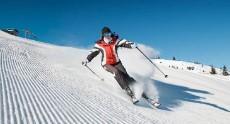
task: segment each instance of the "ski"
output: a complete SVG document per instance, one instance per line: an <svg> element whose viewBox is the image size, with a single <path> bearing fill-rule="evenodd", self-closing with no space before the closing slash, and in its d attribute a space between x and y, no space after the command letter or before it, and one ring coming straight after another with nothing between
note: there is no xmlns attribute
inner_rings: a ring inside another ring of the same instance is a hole
<svg viewBox="0 0 230 124"><path fill-rule="evenodd" d="M157 108L161 105L157 100L153 99L152 99L148 97L147 96L144 92L142 95L142 98L146 101L149 106L151 106L151 108ZM125 90L128 95L129 95L131 99L133 104L137 104L139 102L139 98L138 100L131 89L129 87L128 86Z"/></svg>
<svg viewBox="0 0 230 124"><path fill-rule="evenodd" d="M143 92L142 97L147 103L151 108L159 108L161 104L155 99L150 99L152 98L147 97L145 93L144 94Z"/></svg>
<svg viewBox="0 0 230 124"><path fill-rule="evenodd" d="M154 99L148 99L144 98L147 103L150 107L154 109L154 108L158 108L162 105Z"/></svg>

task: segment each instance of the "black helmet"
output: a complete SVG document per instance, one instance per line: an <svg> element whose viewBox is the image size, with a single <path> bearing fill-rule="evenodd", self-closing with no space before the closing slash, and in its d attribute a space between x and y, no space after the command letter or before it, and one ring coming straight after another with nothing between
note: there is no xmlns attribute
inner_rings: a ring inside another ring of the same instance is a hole
<svg viewBox="0 0 230 124"><path fill-rule="evenodd" d="M101 31L102 35L102 36L106 33L111 33L111 29L110 31L109 27L105 26L106 27L103 27Z"/></svg>

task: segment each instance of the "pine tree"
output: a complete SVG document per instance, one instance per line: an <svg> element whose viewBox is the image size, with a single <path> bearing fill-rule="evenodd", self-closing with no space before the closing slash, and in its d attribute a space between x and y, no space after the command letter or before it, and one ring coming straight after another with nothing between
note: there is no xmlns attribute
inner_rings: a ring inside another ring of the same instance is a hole
<svg viewBox="0 0 230 124"><path fill-rule="evenodd" d="M225 76L229 75L227 69L228 68L224 65L223 69L223 73L221 73Z"/></svg>
<svg viewBox="0 0 230 124"><path fill-rule="evenodd" d="M174 55L173 60L176 60L175 56Z"/></svg>
<svg viewBox="0 0 230 124"><path fill-rule="evenodd" d="M216 69L212 66L211 65L211 70L210 74L217 74L216 71Z"/></svg>

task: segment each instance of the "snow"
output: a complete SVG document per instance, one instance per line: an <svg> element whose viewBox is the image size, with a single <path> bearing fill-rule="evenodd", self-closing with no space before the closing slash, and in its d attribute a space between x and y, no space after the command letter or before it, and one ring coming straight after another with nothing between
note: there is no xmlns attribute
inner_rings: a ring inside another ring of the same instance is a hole
<svg viewBox="0 0 230 124"><path fill-rule="evenodd" d="M101 81L86 68L81 65L81 61L85 59L90 50L59 46L26 39L10 35L0 31L0 90L1 88L0 107L1 112L0 119L0 124L30 123L37 124L52 124L59 123L63 124L84 123L97 123L144 124L192 124L196 123L203 124L228 124L230 120L230 101L229 97L230 93L230 76L222 76L217 68L218 75L213 75L209 74L210 66L181 61L176 61L160 59L153 60L155 64L164 72L170 76L166 78L157 70L135 49L120 49L119 53L121 59L129 74L138 80L138 86L135 94L140 94L143 90L139 88L141 86L148 90L149 95L158 99L162 106L158 109L152 109L142 100L139 105L133 105L128 96L120 88L111 74L106 72L100 65L100 56L94 59L89 65L92 69L105 79L105 81ZM150 56L154 56L155 50L141 44L141 49ZM194 66L195 70L186 70L190 66Z"/></svg>

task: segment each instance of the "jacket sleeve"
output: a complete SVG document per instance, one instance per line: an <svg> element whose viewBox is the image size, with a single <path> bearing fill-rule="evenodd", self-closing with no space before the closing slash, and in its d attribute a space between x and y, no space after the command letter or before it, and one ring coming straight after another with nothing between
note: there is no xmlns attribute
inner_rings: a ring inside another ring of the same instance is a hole
<svg viewBox="0 0 230 124"><path fill-rule="evenodd" d="M87 59L89 62L100 53L100 51L97 47L93 47L93 48L90 52L90 53L87 57Z"/></svg>
<svg viewBox="0 0 230 124"><path fill-rule="evenodd" d="M117 46L119 47L132 48L132 46L131 45L135 43L129 41L125 39L118 39Z"/></svg>

